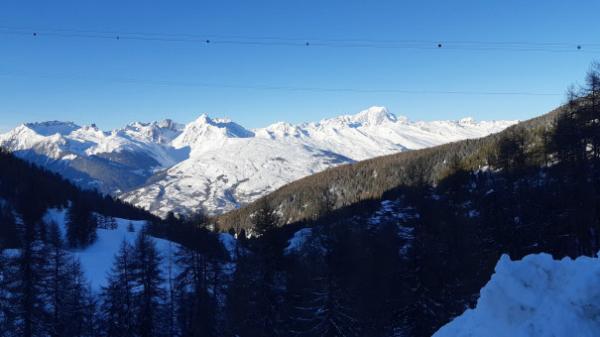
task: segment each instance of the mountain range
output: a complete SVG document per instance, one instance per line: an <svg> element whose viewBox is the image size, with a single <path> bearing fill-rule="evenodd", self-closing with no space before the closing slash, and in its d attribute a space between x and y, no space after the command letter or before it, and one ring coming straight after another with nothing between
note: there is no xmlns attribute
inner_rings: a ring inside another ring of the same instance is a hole
<svg viewBox="0 0 600 337"><path fill-rule="evenodd" d="M187 215L200 211L210 214L220 214L247 204L290 182L335 166L402 151L420 149L463 139L478 138L504 129L517 121L477 121L467 118L456 121L410 121L406 118L396 116L383 107L372 107L353 115L345 115L316 122L294 124L279 122L263 128L248 129L228 119L212 118L205 114L188 124L180 124L168 119L149 123L135 122L113 131L103 131L94 125L80 126L73 123L56 121L24 124L0 136L0 145L22 158L58 173L85 188L93 188L148 210L157 215L164 216L169 212Z"/></svg>

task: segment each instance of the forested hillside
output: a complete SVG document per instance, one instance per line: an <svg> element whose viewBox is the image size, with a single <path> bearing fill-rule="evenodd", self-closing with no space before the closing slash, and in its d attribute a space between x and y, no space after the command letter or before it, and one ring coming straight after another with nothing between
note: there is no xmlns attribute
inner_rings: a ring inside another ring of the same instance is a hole
<svg viewBox="0 0 600 337"><path fill-rule="evenodd" d="M337 209L363 201L379 199L386 192L402 186L434 185L458 168L474 170L490 165L497 156L502 140L511 138L517 134L522 137L533 157L539 155L533 152L550 134L557 116L565 111L565 107L561 107L542 116L514 125L499 133L477 139L471 139L450 143L421 150L402 152L329 169L293 182L284 186L272 193L251 204L218 217L214 219L221 229L233 228L237 231L251 226L250 215L266 203L270 207L276 209L280 216L279 221L283 224L306 220L316 219L333 209Z"/></svg>
<svg viewBox="0 0 600 337"><path fill-rule="evenodd" d="M4 151L0 151L0 337L39 337L152 336L205 335L204 331L214 331L223 319L216 299L223 296L228 260L217 235L173 218L165 223L145 211L96 192L81 190L59 176L21 160ZM166 237L179 243L156 238Z"/></svg>
<svg viewBox="0 0 600 337"><path fill-rule="evenodd" d="M476 302L479 290L489 279L500 256L505 253L515 260L532 253L547 252L555 257L593 255L600 249L600 122L600 75L592 70L582 91L570 95L568 104L549 114L513 127L506 131L480 140L460 142L430 149L380 158L327 171L287 186L247 208L221 219L223 225L232 220L232 229L245 237L248 227L256 238L239 241L245 255L239 260L233 283L239 290L230 306L236 316L233 328L239 336L283 335L306 336L428 336ZM311 213L304 213L310 200L318 200Z"/></svg>
<svg viewBox="0 0 600 337"><path fill-rule="evenodd" d="M93 212L101 213L105 215L125 218L150 220L155 218L145 211L132 206L112 197L99 194L93 191L83 191L57 174L53 173L15 157L10 153L0 148L0 220L2 224L0 238L0 243L7 247L16 247L20 244L16 235L17 227L36 226L49 208L60 208L72 205L71 215L76 222L89 223L89 229L77 228L78 233L73 232L73 243L76 244L77 239L85 241L97 224L91 224Z"/></svg>

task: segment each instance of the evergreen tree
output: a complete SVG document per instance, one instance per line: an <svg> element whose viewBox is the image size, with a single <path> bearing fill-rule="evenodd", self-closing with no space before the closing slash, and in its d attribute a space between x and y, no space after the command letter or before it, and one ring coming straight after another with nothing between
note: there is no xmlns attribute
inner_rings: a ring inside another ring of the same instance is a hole
<svg viewBox="0 0 600 337"><path fill-rule="evenodd" d="M8 268L15 271L9 275L8 288L11 294L10 305L14 309L15 327L16 336L29 337L41 337L46 335L46 324L49 313L46 304L48 300L46 296L45 281L47 273L47 252L44 244L40 239L39 223L34 223L26 222L24 240L18 256L12 260L14 264Z"/></svg>
<svg viewBox="0 0 600 337"><path fill-rule="evenodd" d="M0 245L0 331L4 331L5 337L11 337L16 335L16 315L15 308L11 299L14 295L10 286L11 281L15 280L10 276L16 274L15 266L12 262L10 257L4 250Z"/></svg>
<svg viewBox="0 0 600 337"><path fill-rule="evenodd" d="M45 288L48 293L50 314L48 328L50 336L55 337L59 337L66 336L66 325L71 322L65 319L66 307L65 301L69 290L69 284L68 280L70 275L67 274L67 254L63 249L63 243L59 229L57 224L53 222L48 226L48 241L47 245L48 249L48 273Z"/></svg>
<svg viewBox="0 0 600 337"><path fill-rule="evenodd" d="M177 314L181 335L186 337L217 336L216 325L216 304L214 299L209 293L208 282L209 284L209 274L213 268L205 256L196 250L182 247L177 251L177 265L181 271L176 278L177 298Z"/></svg>
<svg viewBox="0 0 600 337"><path fill-rule="evenodd" d="M499 140L497 157L494 164L500 168L504 169L511 172L524 167L526 159L524 147L525 147L525 140L522 134L518 132L514 132L503 137Z"/></svg>
<svg viewBox="0 0 600 337"><path fill-rule="evenodd" d="M271 207L265 199L262 199L261 204L257 211L253 215L252 219L253 227L259 237L277 228L279 220L275 210Z"/></svg>
<svg viewBox="0 0 600 337"><path fill-rule="evenodd" d="M85 247L94 242L97 237L96 231L97 225L97 221L93 213L91 208L87 203L87 201L75 201L68 210L67 215L67 241L71 247Z"/></svg>
<svg viewBox="0 0 600 337"><path fill-rule="evenodd" d="M135 336L135 325L134 288L136 285L134 279L134 258L133 249L125 239L122 244L113 264L111 271L107 278L107 286L103 288L101 297L102 301L101 307L104 335L108 337L128 337Z"/></svg>
<svg viewBox="0 0 600 337"><path fill-rule="evenodd" d="M9 207L5 206L0 206L0 246L7 248L15 248L19 247L20 242L16 220L12 211Z"/></svg>
<svg viewBox="0 0 600 337"><path fill-rule="evenodd" d="M294 336L319 336L326 337L361 336L360 324L355 313L355 308L351 303L352 295L347 286L348 275L346 267L348 260L344 261L345 249L341 249L340 233L329 225L325 225L322 232L311 239L315 241L308 256L302 256L302 260L296 262L296 271L289 275L290 293L286 304L287 322L287 330Z"/></svg>
<svg viewBox="0 0 600 337"><path fill-rule="evenodd" d="M141 337L150 337L157 336L160 332L162 324L161 308L164 303L164 291L161 287L163 280L161 273L160 266L162 259L157 250L153 240L147 234L146 229L142 229L138 233L133 249L133 277L136 290L134 294L135 304L135 317L137 328L137 334Z"/></svg>
<svg viewBox="0 0 600 337"><path fill-rule="evenodd" d="M85 278L79 260L72 259L66 267L67 275L67 282L64 286L68 289L63 300L64 310L60 315L66 323L64 333L60 336L71 337L94 337L98 334L96 300L91 292L89 284Z"/></svg>

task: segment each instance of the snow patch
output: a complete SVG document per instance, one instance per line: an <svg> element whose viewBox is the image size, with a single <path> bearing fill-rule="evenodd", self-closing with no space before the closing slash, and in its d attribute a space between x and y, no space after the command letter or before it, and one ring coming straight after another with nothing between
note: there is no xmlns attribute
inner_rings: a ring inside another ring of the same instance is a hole
<svg viewBox="0 0 600 337"><path fill-rule="evenodd" d="M304 228L295 232L290 240L288 240L288 244L284 251L284 255L289 255L294 253L299 252L312 235L312 228Z"/></svg>
<svg viewBox="0 0 600 337"><path fill-rule="evenodd" d="M498 337L543 337L547 336L562 337L587 337L600 336L600 258L580 257L574 260L567 258L557 261L547 254L526 255L521 261L511 261L507 254L501 257L495 269L495 273L486 286L482 289L480 298L475 309L470 309L439 330L433 337L470 337L475 336Z"/></svg>
<svg viewBox="0 0 600 337"><path fill-rule="evenodd" d="M219 239L221 243L225 249L228 253L231 260L235 260L237 256L235 255L237 255L236 250L237 252L237 241L231 234L227 233L220 233L219 235Z"/></svg>

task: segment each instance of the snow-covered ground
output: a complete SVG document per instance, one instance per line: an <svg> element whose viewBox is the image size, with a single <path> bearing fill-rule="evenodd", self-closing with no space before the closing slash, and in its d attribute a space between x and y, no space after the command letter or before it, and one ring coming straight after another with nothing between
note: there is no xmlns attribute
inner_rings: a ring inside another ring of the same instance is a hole
<svg viewBox="0 0 600 337"><path fill-rule="evenodd" d="M54 170L86 186L100 187L103 191L117 194L123 199L163 217L170 211L188 213L202 209L211 213L221 213L252 201L290 182L333 166L406 150L423 148L463 139L481 137L504 129L517 121L475 121L469 118L453 121L412 122L405 118L396 116L383 107L372 107L353 115L345 115L320 121L295 125L281 122L262 128L250 130L229 120L203 115L185 126L169 120L149 123L136 122L119 129L106 132L94 126L80 126L67 122L49 122L24 124L0 136L0 144L22 157Z"/></svg>
<svg viewBox="0 0 600 337"><path fill-rule="evenodd" d="M84 274L89 281L93 291L99 291L105 284L107 275L112 268L115 257L119 250L124 239L133 245L138 232L146 225L146 221L139 221L115 218L116 228L112 229L97 228L97 240L92 244L84 249L70 251L74 256L80 260ZM153 240L156 245L158 251L163 259L162 267L164 278L168 275L169 260L173 261L173 255L178 246L170 241L152 237ZM58 224L64 236L66 232L66 222L65 224L66 209L49 209L44 217L45 222L53 221Z"/></svg>
<svg viewBox="0 0 600 337"><path fill-rule="evenodd" d="M481 291L480 298L475 309L470 309L439 330L433 337L574 337L600 337L600 258L580 257L574 260L567 258L557 261L547 254L528 255L520 261L511 261L507 255L502 256L489 283Z"/></svg>
<svg viewBox="0 0 600 337"><path fill-rule="evenodd" d="M311 228L302 228L294 233L292 237L288 240L288 244L284 250L284 255L289 255L301 251L305 244L309 240L313 233Z"/></svg>

